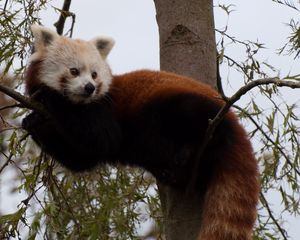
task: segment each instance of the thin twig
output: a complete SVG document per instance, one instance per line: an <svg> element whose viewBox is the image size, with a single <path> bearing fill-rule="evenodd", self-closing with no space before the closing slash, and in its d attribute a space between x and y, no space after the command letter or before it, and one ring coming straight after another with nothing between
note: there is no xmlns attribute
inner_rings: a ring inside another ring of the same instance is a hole
<svg viewBox="0 0 300 240"><path fill-rule="evenodd" d="M1 173L8 165L10 163L13 156L13 153L9 153L11 154L8 156L2 152L1 152L3 155L7 157L7 159L5 163L1 166L0 171L0 175ZM21 144L21 142L23 142L29 135L28 133L26 134L18 141L17 145Z"/></svg>
<svg viewBox="0 0 300 240"><path fill-rule="evenodd" d="M232 64L228 63L229 65L230 66L235 65L244 73L247 78L247 79L251 79L251 78L248 74L244 67L237 62L235 60L228 56L224 54L223 56L229 63L231 60Z"/></svg>
<svg viewBox="0 0 300 240"><path fill-rule="evenodd" d="M8 127L0 129L0 133L6 132L7 131L16 130L20 129L20 127L12 126L10 127Z"/></svg>
<svg viewBox="0 0 300 240"><path fill-rule="evenodd" d="M218 30L220 29L215 29L215 31L226 37L232 41L233 43L237 43L236 42L246 46L247 47L250 45L245 42L240 40L239 40L234 37L227 34L226 31Z"/></svg>
<svg viewBox="0 0 300 240"><path fill-rule="evenodd" d="M35 187L30 186L31 191L32 191L30 195L28 196L23 200L21 202L19 205L22 203L27 207L30 200L34 197L38 198L37 197L36 194L40 189L44 187L42 184L41 186L39 186L36 190ZM26 177L25 175L24 177Z"/></svg>
<svg viewBox="0 0 300 240"><path fill-rule="evenodd" d="M81 228L78 222L68 201L58 184L56 180L52 174L51 172L50 178L52 179L52 180L55 186L65 202L66 205L71 215L76 226L79 231L80 231L80 227Z"/></svg>
<svg viewBox="0 0 300 240"><path fill-rule="evenodd" d="M8 0L6 0L5 3L3 10L3 11L6 15L6 10L8 2Z"/></svg>
<svg viewBox="0 0 300 240"><path fill-rule="evenodd" d="M6 162L4 163L0 169L0 175L2 172L8 165L10 163L13 156L12 152L7 158Z"/></svg>
<svg viewBox="0 0 300 240"><path fill-rule="evenodd" d="M70 35L69 35L71 39L73 35L74 26L75 26L76 15L74 13L70 13L72 18L72 21L70 31L69 29Z"/></svg>
<svg viewBox="0 0 300 240"><path fill-rule="evenodd" d="M260 196L260 198L262 203L268 212L269 215L271 219L272 219L276 226L282 236L284 240L288 240L287 236L286 235L285 231L280 225L277 221L273 214L273 213L265 197L261 191Z"/></svg>
<svg viewBox="0 0 300 240"><path fill-rule="evenodd" d="M6 109L18 107L22 107L22 105L20 104L14 104L6 106L0 108L0 111L6 110Z"/></svg>

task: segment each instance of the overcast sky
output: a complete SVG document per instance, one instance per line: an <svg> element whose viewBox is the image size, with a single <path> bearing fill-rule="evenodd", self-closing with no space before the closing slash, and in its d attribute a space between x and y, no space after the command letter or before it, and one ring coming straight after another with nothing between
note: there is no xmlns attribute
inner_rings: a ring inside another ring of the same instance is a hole
<svg viewBox="0 0 300 240"><path fill-rule="evenodd" d="M113 73L121 73L138 69L159 69L158 30L156 25L154 4L152 0L72 0L71 10L76 14L76 22L73 37L76 38L90 39L99 35L107 35L112 37L116 40L116 45L109 56L108 60L111 66ZM280 57L274 54L275 50L283 46L290 30L284 25L294 16L297 20L297 12L285 7L275 4L270 0L253 0L243 1L234 0L230 1L215 1L215 4L222 3L231 3L235 5L229 21L229 33L234 35L241 40L257 40L266 44L267 49L262 52L261 59L281 69L281 75L283 76L289 72L296 73L297 67L299 70L299 61L293 61L288 57ZM19 202L22 197L14 196L8 200L3 198L8 194L2 187L2 192L0 196L0 208L6 212L12 211ZM58 18L53 9L48 9L41 14L42 24L54 29L53 24ZM222 28L226 23L227 19L224 13L220 9L215 9L215 22L217 28ZM290 234L296 240L300 235L300 221L290 223ZM233 58L237 58L241 57L240 49L236 48L230 48L230 54ZM233 73L228 73L225 68L221 73L226 74L225 78L233 79L239 77ZM52 4L56 7L61 8L62 1L55 0ZM294 99L300 96L296 91L288 95ZM235 86L231 87L228 92L234 91Z"/></svg>

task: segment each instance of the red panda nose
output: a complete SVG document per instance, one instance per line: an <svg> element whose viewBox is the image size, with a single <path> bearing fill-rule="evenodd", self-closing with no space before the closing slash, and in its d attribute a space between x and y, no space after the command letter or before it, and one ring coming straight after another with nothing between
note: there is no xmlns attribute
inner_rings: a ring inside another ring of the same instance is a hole
<svg viewBox="0 0 300 240"><path fill-rule="evenodd" d="M91 83L87 83L84 88L85 91L87 95L91 95L95 90L95 86Z"/></svg>

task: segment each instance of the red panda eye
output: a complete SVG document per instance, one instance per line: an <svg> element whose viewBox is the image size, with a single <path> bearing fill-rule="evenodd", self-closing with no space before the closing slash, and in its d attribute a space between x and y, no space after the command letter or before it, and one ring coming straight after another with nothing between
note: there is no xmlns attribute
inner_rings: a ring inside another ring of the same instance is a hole
<svg viewBox="0 0 300 240"><path fill-rule="evenodd" d="M75 77L80 75L80 73L79 69L75 68L70 68L70 71L71 75L75 76Z"/></svg>
<svg viewBox="0 0 300 240"><path fill-rule="evenodd" d="M96 79L97 77L97 72L92 72L91 76L92 76L93 79Z"/></svg>

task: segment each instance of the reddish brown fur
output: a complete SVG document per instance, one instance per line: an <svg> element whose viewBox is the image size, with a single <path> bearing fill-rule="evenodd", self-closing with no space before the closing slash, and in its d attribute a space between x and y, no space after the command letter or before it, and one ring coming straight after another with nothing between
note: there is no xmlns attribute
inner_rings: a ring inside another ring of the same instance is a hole
<svg viewBox="0 0 300 240"><path fill-rule="evenodd" d="M41 61L33 61L26 70L25 74L26 84L26 91L30 96L35 93L34 92L40 88L42 84L41 83L39 75L40 70L41 66Z"/></svg>
<svg viewBox="0 0 300 240"><path fill-rule="evenodd" d="M250 240L254 223L256 218L256 208L259 190L257 164L253 154L251 145L244 130L240 125L235 115L230 111L225 117L234 123L234 131L233 148L228 150L219 164L214 178L209 185L205 198L202 226L200 232L199 240ZM207 85L195 81L189 78L164 72L138 71L119 76L115 76L111 88L111 93L113 97L115 109L119 116L129 116L139 111L145 104L162 95L170 95L182 93L195 93L206 97L220 106L224 104L217 92Z"/></svg>
<svg viewBox="0 0 300 240"><path fill-rule="evenodd" d="M142 71L137 71L118 76L114 76L110 91L114 97L118 101L115 105L119 114L130 114L136 112L148 102L150 102L154 99L160 96L173 95L181 93L192 93L204 95L221 105L223 102L218 93L209 86L204 84L201 84L192 79L171 73L160 71L151 71L146 70Z"/></svg>

